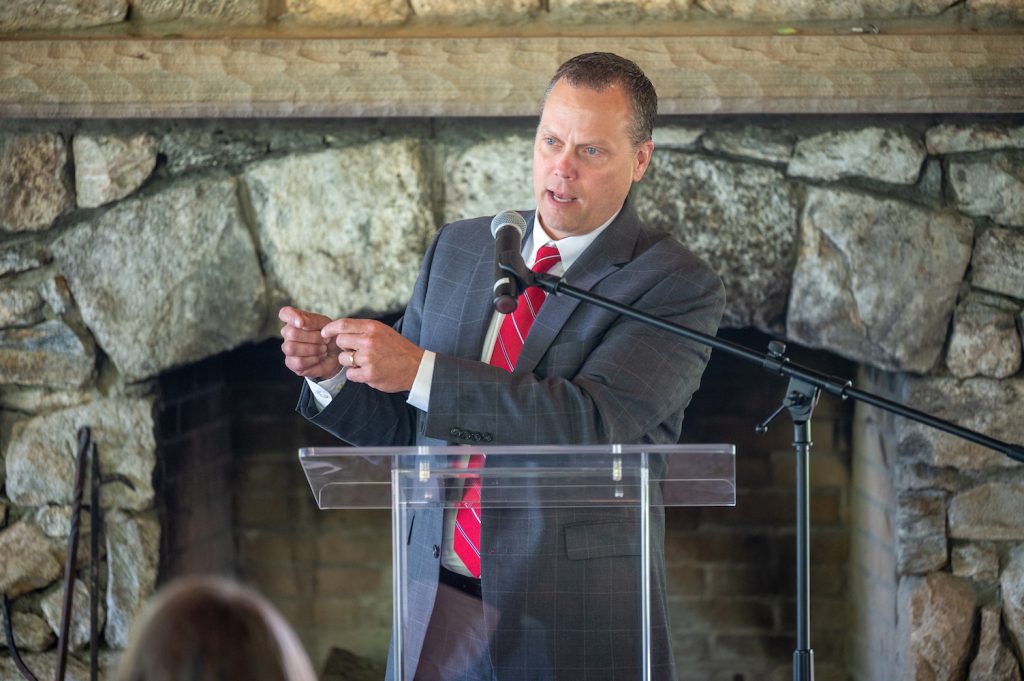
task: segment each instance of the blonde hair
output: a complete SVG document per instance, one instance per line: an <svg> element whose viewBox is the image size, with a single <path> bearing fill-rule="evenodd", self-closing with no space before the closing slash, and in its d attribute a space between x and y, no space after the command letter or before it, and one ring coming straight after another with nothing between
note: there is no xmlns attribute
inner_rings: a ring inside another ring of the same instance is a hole
<svg viewBox="0 0 1024 681"><path fill-rule="evenodd" d="M163 588L148 605L134 625L129 644L119 663L117 681L227 681L237 679L249 681L317 681L311 663L295 633L271 603L250 588L221 577L184 577Z"/></svg>

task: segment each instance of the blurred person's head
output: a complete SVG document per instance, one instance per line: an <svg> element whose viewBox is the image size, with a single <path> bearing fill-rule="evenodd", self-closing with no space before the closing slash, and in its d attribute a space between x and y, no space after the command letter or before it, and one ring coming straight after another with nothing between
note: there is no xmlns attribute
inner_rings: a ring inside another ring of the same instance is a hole
<svg viewBox="0 0 1024 681"><path fill-rule="evenodd" d="M225 681L239 679L250 681L317 681L310 661L293 630L274 607L252 589L219 577L187 577L173 582L159 591L134 624L129 644L119 664L117 681Z"/></svg>

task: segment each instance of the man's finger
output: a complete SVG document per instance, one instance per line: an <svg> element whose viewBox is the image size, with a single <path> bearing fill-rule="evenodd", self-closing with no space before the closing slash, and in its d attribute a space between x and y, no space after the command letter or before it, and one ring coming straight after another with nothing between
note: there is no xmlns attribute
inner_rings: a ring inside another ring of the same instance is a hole
<svg viewBox="0 0 1024 681"><path fill-rule="evenodd" d="M281 330L281 336L287 341L293 341L321 345L325 345L326 341L318 330L307 330L296 328L292 326L284 326Z"/></svg>
<svg viewBox="0 0 1024 681"><path fill-rule="evenodd" d="M357 335L369 333L375 325L380 323L372 320L346 318L342 318L333 321L325 325L321 330L321 334L326 338L337 336L344 333L357 334Z"/></svg>
<svg viewBox="0 0 1024 681"><path fill-rule="evenodd" d="M301 327L302 323L302 311L296 308L289 306L285 306L279 309L279 320L291 326Z"/></svg>
<svg viewBox="0 0 1024 681"><path fill-rule="evenodd" d="M288 326L311 331L319 331L324 325L330 321L330 318L320 314L303 310L289 306L284 306L279 311L279 319Z"/></svg>
<svg viewBox="0 0 1024 681"><path fill-rule="evenodd" d="M367 337L363 334L359 334L346 332L337 335L333 338L333 342L337 347L343 351L361 349L365 347L367 343Z"/></svg>
<svg viewBox="0 0 1024 681"><path fill-rule="evenodd" d="M286 341L282 345L282 351L286 356L307 357L325 357L328 353L328 348L323 342L317 343Z"/></svg>
<svg viewBox="0 0 1024 681"><path fill-rule="evenodd" d="M303 376L316 374L309 374L310 370L314 368L321 363L321 359L316 357L303 357L294 355L286 357L285 363L288 368L295 373Z"/></svg>

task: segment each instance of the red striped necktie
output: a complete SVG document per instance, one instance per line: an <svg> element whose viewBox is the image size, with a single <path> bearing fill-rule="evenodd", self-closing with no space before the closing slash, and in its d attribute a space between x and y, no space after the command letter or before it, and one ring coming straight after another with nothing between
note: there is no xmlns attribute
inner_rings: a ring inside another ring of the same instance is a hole
<svg viewBox="0 0 1024 681"><path fill-rule="evenodd" d="M538 287L529 287L519 295L516 310L503 319L490 360L491 365L512 371L518 359L525 340L546 297L545 293ZM480 577L480 532L481 528L480 495L480 477L472 476L466 479L463 498L456 516L453 548L456 554L474 577ZM546 245L539 249L532 270L536 273L546 273L562 260L556 246ZM483 455L471 455L468 464L468 469L480 469L483 464Z"/></svg>

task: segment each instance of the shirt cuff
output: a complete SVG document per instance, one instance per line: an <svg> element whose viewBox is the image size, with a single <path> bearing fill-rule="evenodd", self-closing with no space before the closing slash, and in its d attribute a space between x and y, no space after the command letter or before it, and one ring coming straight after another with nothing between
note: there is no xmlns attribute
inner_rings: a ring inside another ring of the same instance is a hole
<svg viewBox="0 0 1024 681"><path fill-rule="evenodd" d="M428 411L431 386L436 354L431 351L424 351L420 364L407 400L408 404L424 412Z"/></svg>
<svg viewBox="0 0 1024 681"><path fill-rule="evenodd" d="M327 407L344 386L346 382L346 371L344 367L337 375L319 382L318 382L306 376L306 381L310 389L314 402L321 411Z"/></svg>

